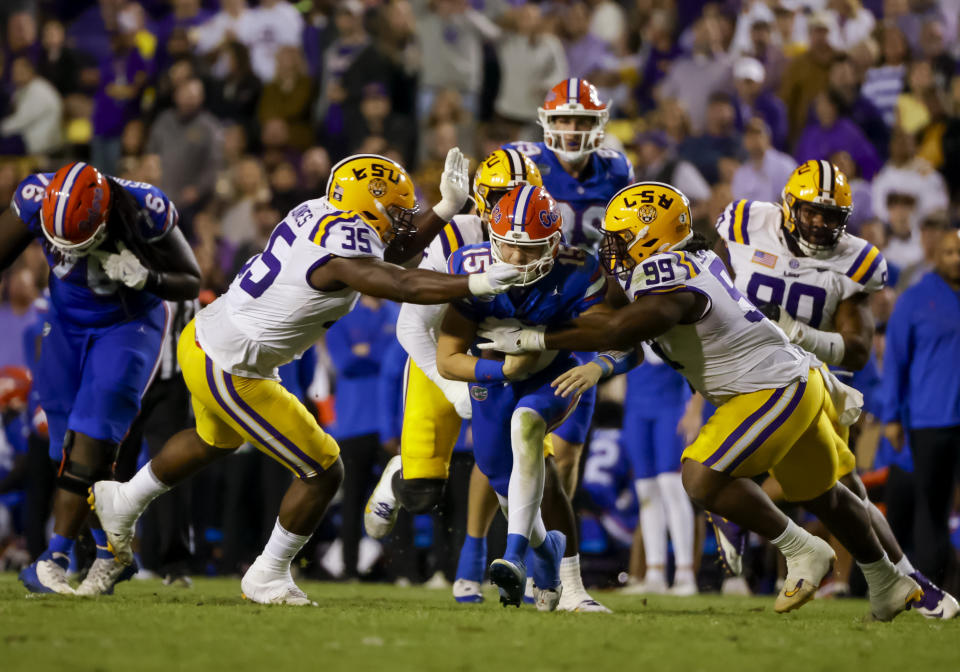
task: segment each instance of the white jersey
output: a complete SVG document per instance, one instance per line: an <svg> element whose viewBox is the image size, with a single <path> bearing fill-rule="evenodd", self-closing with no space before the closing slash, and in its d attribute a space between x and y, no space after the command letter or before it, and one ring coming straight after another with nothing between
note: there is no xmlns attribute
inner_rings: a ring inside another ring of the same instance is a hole
<svg viewBox="0 0 960 672"><path fill-rule="evenodd" d="M794 318L815 328L830 331L838 305L844 300L859 293L874 293L886 284L887 267L883 256L875 246L862 239L845 233L829 259L822 259L795 255L788 246L782 224L783 212L777 203L741 200L731 203L717 221L717 231L726 241L737 288L756 305L777 303Z"/></svg>
<svg viewBox="0 0 960 672"><path fill-rule="evenodd" d="M404 303L400 311L397 326L397 334L401 344L411 358L429 379L437 383L440 378L436 364L436 348L439 328L448 304L422 305ZM479 217L474 215L458 215L437 235L425 250L419 268L440 272L447 272L447 260L457 249L483 242L483 226Z"/></svg>
<svg viewBox="0 0 960 672"><path fill-rule="evenodd" d="M782 330L760 313L735 287L722 260L711 251L695 252L668 252L655 255L637 266L626 280L620 281L630 300L649 294L661 294L683 290L699 293L708 299L708 305L702 317L694 323L676 325L651 343L658 355L679 370L694 388L716 406L737 395L768 389L780 388L807 377L809 369L820 364L815 358L789 342Z"/></svg>
<svg viewBox="0 0 960 672"><path fill-rule="evenodd" d="M325 197L304 202L289 212L274 230L264 251L248 261L231 284L227 292L201 311L196 317L196 332L200 346L219 367L232 374L255 378L279 379L276 368L298 357L321 338L334 322L351 311L360 295L350 287L332 292L319 291L310 285L309 278L312 271L333 257L363 257L383 259L384 245L377 232L355 213L342 211L330 204Z"/></svg>

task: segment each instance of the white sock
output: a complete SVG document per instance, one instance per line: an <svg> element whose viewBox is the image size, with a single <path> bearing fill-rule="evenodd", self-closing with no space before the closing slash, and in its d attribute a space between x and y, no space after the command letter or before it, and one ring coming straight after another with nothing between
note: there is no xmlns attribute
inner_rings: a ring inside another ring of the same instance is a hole
<svg viewBox="0 0 960 672"><path fill-rule="evenodd" d="M536 412L526 408L518 408L511 417L511 438L513 457L513 464L508 489L508 534L519 534L527 538L531 538L542 500L545 474L545 465L543 455L543 441L545 429L545 421Z"/></svg>
<svg viewBox="0 0 960 672"><path fill-rule="evenodd" d="M261 556L274 568L282 572L288 569L295 555L299 552L309 539L311 535L296 535L284 529L277 518L274 528Z"/></svg>
<svg viewBox="0 0 960 672"><path fill-rule="evenodd" d="M662 500L661 491L656 478L635 480L635 487L640 507L639 516L644 546L644 553L648 570L652 566L661 568L665 566L667 553L667 531L666 516Z"/></svg>
<svg viewBox="0 0 960 672"><path fill-rule="evenodd" d="M577 555L562 558L560 565L559 573L563 589L563 596L586 592L586 590L582 582L579 553Z"/></svg>
<svg viewBox="0 0 960 672"><path fill-rule="evenodd" d="M172 488L160 481L152 471L151 462L147 462L128 482L121 485L121 491L131 505L138 514L143 512L152 500L161 495Z"/></svg>
<svg viewBox="0 0 960 672"><path fill-rule="evenodd" d="M897 569L884 553L883 558L871 563L857 563L863 573L871 592L876 588L881 590L893 581L899 578L900 574Z"/></svg>
<svg viewBox="0 0 960 672"><path fill-rule="evenodd" d="M786 558L789 558L804 550L809 541L811 534L799 526L791 520L789 520L786 528L779 536L774 539L770 540L773 545L777 547Z"/></svg>
<svg viewBox="0 0 960 672"><path fill-rule="evenodd" d="M904 553L899 561L895 565L896 569L902 573L909 576L917 571L908 558L905 553Z"/></svg>
<svg viewBox="0 0 960 672"><path fill-rule="evenodd" d="M673 544L675 559L677 566L690 568L693 564L694 542L694 513L690 499L683 487L681 474L676 472L658 474L657 481L662 497L663 506L666 512L667 525Z"/></svg>
<svg viewBox="0 0 960 672"><path fill-rule="evenodd" d="M685 584L695 584L696 582L692 566L680 566L678 565L675 572L674 581L674 585Z"/></svg>

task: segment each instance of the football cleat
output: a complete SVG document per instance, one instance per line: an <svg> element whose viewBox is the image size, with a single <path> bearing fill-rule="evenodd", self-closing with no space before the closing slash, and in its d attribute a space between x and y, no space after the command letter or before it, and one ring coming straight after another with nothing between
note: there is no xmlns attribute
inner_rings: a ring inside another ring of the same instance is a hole
<svg viewBox="0 0 960 672"><path fill-rule="evenodd" d="M76 594L81 596L112 595L116 584L130 579L138 572L138 566L136 562L128 565L123 564L113 558L96 558L91 566L84 580L76 590Z"/></svg>
<svg viewBox="0 0 960 672"><path fill-rule="evenodd" d="M523 600L524 604L534 605L536 601L534 594L534 582L532 577L528 575L525 585Z"/></svg>
<svg viewBox="0 0 960 672"><path fill-rule="evenodd" d="M720 562L732 576L741 576L743 568L742 561L749 532L744 528L718 515L706 512L707 522L711 524L714 530L718 545Z"/></svg>
<svg viewBox="0 0 960 672"><path fill-rule="evenodd" d="M262 555L257 558L244 575L241 581L242 597L253 602L261 604L278 604L294 606L318 606L294 582L289 567L282 571L267 567Z"/></svg>
<svg viewBox="0 0 960 672"><path fill-rule="evenodd" d="M836 555L831 546L821 538L813 536L806 548L792 557L786 558L787 566L787 575L783 585L776 599L774 608L777 613L783 613L800 608L814 597L821 581L829 572Z"/></svg>
<svg viewBox="0 0 960 672"><path fill-rule="evenodd" d="M108 547L119 563L130 566L134 561L133 552L131 547L135 532L135 526L140 513L131 507L122 492L120 483L116 481L97 481L89 490L88 502L100 521L108 541Z"/></svg>
<svg viewBox="0 0 960 672"><path fill-rule="evenodd" d="M898 572L895 578L879 589L875 589L871 586L869 593L870 611L870 619L878 621L891 621L900 613L910 608L916 603L923 601L924 592L919 583L912 578Z"/></svg>
<svg viewBox="0 0 960 672"><path fill-rule="evenodd" d="M695 579L692 575L675 578L673 586L669 589L668 594L681 597L685 597L697 595L699 591L697 583Z"/></svg>
<svg viewBox="0 0 960 672"><path fill-rule="evenodd" d="M534 603L539 611L552 611L556 609L562 594L562 586L559 574L560 565L566 546L566 536L561 532L552 530L547 533L545 541L539 548L535 549L532 565Z"/></svg>
<svg viewBox="0 0 960 672"><path fill-rule="evenodd" d="M400 507L393 490L392 484L393 476L401 469L401 457L397 454L388 462L378 483L367 502L364 514L364 525L368 535L376 539L384 538L394 527Z"/></svg>
<svg viewBox="0 0 960 672"><path fill-rule="evenodd" d="M956 598L934 584L920 572L916 571L908 575L918 583L923 591L923 598L911 607L927 619L952 619L960 613L960 607Z"/></svg>
<svg viewBox="0 0 960 672"><path fill-rule="evenodd" d="M53 593L73 595L77 593L67 580L66 572L70 562L69 556L63 553L56 553L46 550L35 562L21 570L19 579L29 591L36 593Z"/></svg>
<svg viewBox="0 0 960 672"><path fill-rule="evenodd" d="M468 580L469 579L457 578L453 585L453 596L458 603L463 603L478 604L484 601L480 582Z"/></svg>
<svg viewBox="0 0 960 672"><path fill-rule="evenodd" d="M526 581L526 568L522 562L512 562L501 558L493 561L489 568L490 581L498 587L501 605L506 606L510 605L519 607L523 601L523 597Z"/></svg>
<svg viewBox="0 0 960 672"><path fill-rule="evenodd" d="M595 600L584 591L572 595L562 594L560 601L557 607L557 611L563 611L581 613L613 613L611 610Z"/></svg>
<svg viewBox="0 0 960 672"><path fill-rule="evenodd" d="M648 570L648 574L643 580L630 583L620 590L620 594L629 595L667 594L668 588L662 572L653 577Z"/></svg>

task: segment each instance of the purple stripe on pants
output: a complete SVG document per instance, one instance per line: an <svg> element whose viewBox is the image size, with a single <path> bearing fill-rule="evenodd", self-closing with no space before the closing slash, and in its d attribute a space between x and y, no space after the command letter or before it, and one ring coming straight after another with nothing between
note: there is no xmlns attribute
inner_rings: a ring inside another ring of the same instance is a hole
<svg viewBox="0 0 960 672"><path fill-rule="evenodd" d="M771 395L768 399L758 410L753 413L734 430L721 445L703 464L709 467L719 461L734 444L764 415L772 408L784 393L786 388L780 388Z"/></svg>
<svg viewBox="0 0 960 672"><path fill-rule="evenodd" d="M793 397L787 405L783 412L760 433L757 437L723 472L729 474L765 443L774 432L788 420L796 408L805 391L806 385L806 381L801 381Z"/></svg>

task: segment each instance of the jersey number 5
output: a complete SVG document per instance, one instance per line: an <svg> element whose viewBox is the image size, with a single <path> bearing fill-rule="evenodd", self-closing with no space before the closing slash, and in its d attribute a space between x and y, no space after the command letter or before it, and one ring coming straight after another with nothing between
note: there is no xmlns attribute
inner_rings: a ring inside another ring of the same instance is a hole
<svg viewBox="0 0 960 672"><path fill-rule="evenodd" d="M247 263L240 279L240 287L254 298L259 298L274 281L280 272L282 264L280 259L274 255L274 249L279 240L283 240L289 248L295 240L296 235L286 222L281 222L274 230L263 252L255 256ZM266 268L266 273L261 269Z"/></svg>

